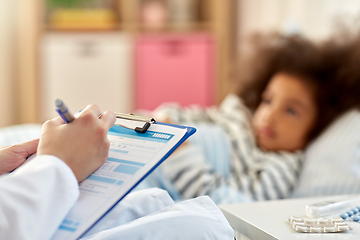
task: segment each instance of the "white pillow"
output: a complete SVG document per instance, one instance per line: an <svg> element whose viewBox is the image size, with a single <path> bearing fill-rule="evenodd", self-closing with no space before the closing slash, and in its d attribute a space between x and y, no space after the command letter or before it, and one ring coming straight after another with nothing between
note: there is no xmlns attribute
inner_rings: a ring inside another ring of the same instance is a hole
<svg viewBox="0 0 360 240"><path fill-rule="evenodd" d="M306 197L347 194L360 193L360 112L356 110L350 110L338 119L305 150L305 160L299 182L298 186L294 189L293 197Z"/></svg>
<svg viewBox="0 0 360 240"><path fill-rule="evenodd" d="M40 124L19 124L21 125L16 125L0 128L0 147L16 144L22 143L36 138L39 138L41 134L42 125Z"/></svg>

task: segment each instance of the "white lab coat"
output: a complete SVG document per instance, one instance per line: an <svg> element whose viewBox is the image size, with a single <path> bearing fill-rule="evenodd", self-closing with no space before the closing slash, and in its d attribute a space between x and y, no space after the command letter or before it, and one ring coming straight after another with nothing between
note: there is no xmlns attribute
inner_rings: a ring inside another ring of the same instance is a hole
<svg viewBox="0 0 360 240"><path fill-rule="evenodd" d="M6 176L0 177L0 240L16 240L28 239L35 240L50 239L70 209L75 203L79 195L78 183L70 168L61 160L53 156L39 156ZM213 202L207 197L201 197L176 204L164 190L158 189L148 189L129 194L85 235L83 239L221 239L233 239L234 232L221 212Z"/></svg>

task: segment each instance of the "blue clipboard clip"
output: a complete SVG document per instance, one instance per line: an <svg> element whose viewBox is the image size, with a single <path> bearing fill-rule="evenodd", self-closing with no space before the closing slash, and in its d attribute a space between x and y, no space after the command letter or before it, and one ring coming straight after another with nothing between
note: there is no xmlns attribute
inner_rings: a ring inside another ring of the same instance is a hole
<svg viewBox="0 0 360 240"><path fill-rule="evenodd" d="M130 114L126 114L120 113L115 112L116 118L123 119L131 120L136 121L145 122L145 124L141 127L137 127L133 128L120 124L115 123L115 125L118 125L126 128L131 129L138 133L144 133L148 130L151 125L151 124L156 123L156 120L153 118L146 117L140 116L135 115L131 113Z"/></svg>

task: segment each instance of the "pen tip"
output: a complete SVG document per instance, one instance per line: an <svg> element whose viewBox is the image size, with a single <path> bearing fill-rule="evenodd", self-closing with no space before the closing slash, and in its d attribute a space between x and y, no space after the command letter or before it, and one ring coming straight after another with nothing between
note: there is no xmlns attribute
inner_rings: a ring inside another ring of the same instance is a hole
<svg viewBox="0 0 360 240"><path fill-rule="evenodd" d="M55 102L56 107L58 107L59 108L63 106L63 104L62 100L58 99L56 99Z"/></svg>

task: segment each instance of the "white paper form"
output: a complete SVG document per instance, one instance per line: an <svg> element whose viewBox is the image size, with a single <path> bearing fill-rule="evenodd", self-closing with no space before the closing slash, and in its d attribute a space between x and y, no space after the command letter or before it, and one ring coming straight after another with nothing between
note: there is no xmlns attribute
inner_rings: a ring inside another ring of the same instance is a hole
<svg viewBox="0 0 360 240"><path fill-rule="evenodd" d="M75 239L81 236L85 232L115 204L121 199L151 170L158 165L160 160L180 141L185 134L187 130L182 128L177 128L159 124L152 124L146 133L137 133L134 130L115 125L109 130L108 137L111 143L108 159L102 166L79 185L80 191L80 195L76 204L70 211L53 237L53 239ZM133 127L139 126L144 123L129 120L117 119L117 124Z"/></svg>

